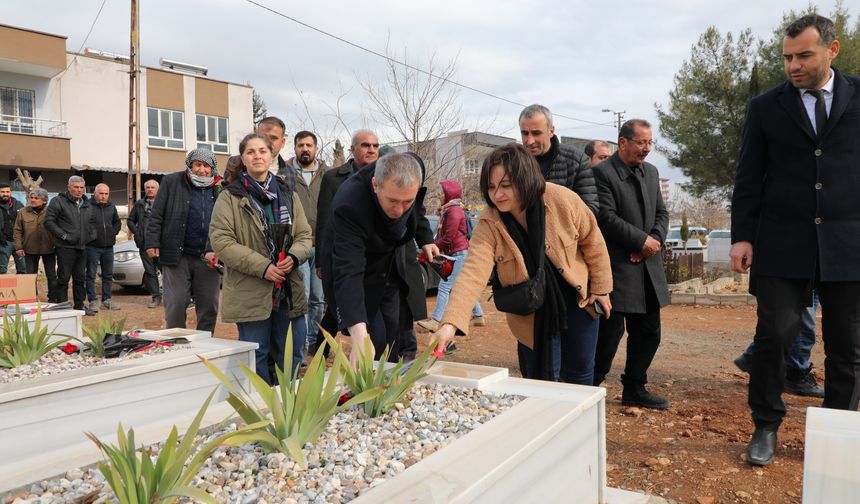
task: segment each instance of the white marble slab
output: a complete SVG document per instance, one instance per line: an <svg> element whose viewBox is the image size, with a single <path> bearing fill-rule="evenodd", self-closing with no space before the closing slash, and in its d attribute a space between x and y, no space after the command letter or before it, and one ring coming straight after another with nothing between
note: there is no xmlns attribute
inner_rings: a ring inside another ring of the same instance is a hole
<svg viewBox="0 0 860 504"><path fill-rule="evenodd" d="M807 408L804 456L803 504L834 503L860 503L860 412L811 407Z"/></svg>
<svg viewBox="0 0 860 504"><path fill-rule="evenodd" d="M190 420L218 382L199 360L198 355L206 357L229 376L239 376L238 383L247 386L247 382L240 370L240 363L254 369L254 343L210 338L194 342L190 348L51 376L0 385L0 492L54 474L57 467L66 470L81 464L75 456L81 445L92 444L82 435L86 430L100 437L114 435L119 421L127 428L146 430L170 417L186 417ZM223 387L216 396L215 402L227 399ZM99 459L97 454L87 464Z"/></svg>

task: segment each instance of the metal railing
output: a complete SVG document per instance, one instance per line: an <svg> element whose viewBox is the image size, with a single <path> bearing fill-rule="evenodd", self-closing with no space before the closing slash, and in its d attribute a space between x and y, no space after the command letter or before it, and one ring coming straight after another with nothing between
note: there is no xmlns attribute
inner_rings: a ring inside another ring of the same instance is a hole
<svg viewBox="0 0 860 504"><path fill-rule="evenodd" d="M63 121L30 117L7 115L0 115L0 133L13 133L57 137L67 137L67 123Z"/></svg>

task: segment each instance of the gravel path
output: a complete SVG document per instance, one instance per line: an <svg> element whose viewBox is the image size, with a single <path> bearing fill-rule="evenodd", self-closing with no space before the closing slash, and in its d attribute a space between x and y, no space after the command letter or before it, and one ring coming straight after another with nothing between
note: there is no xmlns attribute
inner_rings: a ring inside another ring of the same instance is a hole
<svg viewBox="0 0 860 504"><path fill-rule="evenodd" d="M485 394L479 391L436 384L418 384L411 391L412 402L399 405L380 418L369 418L356 408L332 418L327 429L315 445L306 447L308 470L303 470L281 453L266 454L256 445L218 448L195 478L194 485L213 495L218 501L238 504L265 503L337 503L350 501L369 489L392 477L514 405L521 399L517 396ZM33 484L29 490L0 500L17 504L37 503L42 504L84 502L105 503L111 495L98 469L71 470L62 478ZM232 425L208 436L208 440L237 426Z"/></svg>

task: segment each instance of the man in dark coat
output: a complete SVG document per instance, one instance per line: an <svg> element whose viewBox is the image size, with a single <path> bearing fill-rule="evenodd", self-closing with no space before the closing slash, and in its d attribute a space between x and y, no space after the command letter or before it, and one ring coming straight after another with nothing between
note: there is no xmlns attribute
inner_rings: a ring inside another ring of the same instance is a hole
<svg viewBox="0 0 860 504"><path fill-rule="evenodd" d="M0 274L7 273L8 265L10 256L14 258L16 274L24 274L27 270L24 258L15 253L15 244L13 234L14 227L18 212L24 208L23 204L13 197L10 184L6 182L0 182Z"/></svg>
<svg viewBox="0 0 860 504"><path fill-rule="evenodd" d="M439 253L423 210L424 189L421 185L423 177L419 164L409 155L389 154L345 181L334 198L328 226L323 237L324 249L330 251L322 260L323 280L333 297L338 330L348 330L352 343L351 359L364 350L365 340L370 335L375 349L375 358L379 358L386 345L391 346L391 360L398 358L398 338L409 314L403 300L408 297L410 288L397 265L397 255L404 245L416 242L431 259Z"/></svg>
<svg viewBox="0 0 860 504"><path fill-rule="evenodd" d="M379 156L379 143L377 135L371 130L358 130L353 134L350 150L353 156L345 163L324 173L321 182L317 201L316 224L314 230L315 243L318 262L316 266L316 273L323 282L323 286L326 309L320 324L323 329L332 334L337 333L337 320L333 305L333 294L326 286L321 267L324 258L330 254L330 250L326 248L324 241L325 232L331 212L332 200L342 184L351 176L360 169L376 161ZM318 346L323 340L321 330L314 339ZM315 353L315 348L311 347L310 351Z"/></svg>
<svg viewBox="0 0 860 504"><path fill-rule="evenodd" d="M213 332L217 321L220 277L216 268L217 260L209 240L209 227L213 208L221 189L216 156L208 149L198 148L189 152L186 157L186 170L165 175L157 195L147 225L145 236L146 253L152 258L158 258L161 264L164 285L163 296L166 328L186 328L186 309L193 297L197 318L197 330Z"/></svg>
<svg viewBox="0 0 860 504"><path fill-rule="evenodd" d="M813 289L817 288L822 311L825 358L825 392L823 407L856 411L860 392L860 285L860 178L857 173L860 163L860 78L843 74L830 65L841 49L832 20L811 13L787 25L783 42L784 66L789 81L751 100L745 124L732 201L732 248L730 253L733 271L742 272L751 268L750 292L757 296L757 323L749 386L749 403L756 429L747 448L748 463L766 466L774 459L776 433L787 409L781 399L785 369L785 352L799 333L801 314L810 303Z"/></svg>
<svg viewBox="0 0 860 504"><path fill-rule="evenodd" d="M82 310L88 315L95 315L84 303L86 299L86 265L87 259L86 246L95 236L95 230L91 224L91 213L90 200L84 195L85 187L84 179L79 176L71 176L68 181L67 191L54 197L48 205L44 226L54 237L58 269L57 274L57 302L64 302L68 300L68 283L71 277L73 281L73 309Z"/></svg>
<svg viewBox="0 0 860 504"><path fill-rule="evenodd" d="M121 222L115 205L109 201L110 190L108 185L101 183L94 188L93 198L91 202L91 225L95 231L95 238L87 244L87 274L86 285L90 310L94 312L99 311L99 302L95 287L96 272L100 269L102 286L101 307L108 309L118 309L118 304L112 301L112 289L114 258L114 247L117 235L121 229Z"/></svg>
<svg viewBox="0 0 860 504"><path fill-rule="evenodd" d="M619 150L608 159L594 168L600 197L599 226L604 236L611 259L614 289L610 297L613 309L610 319L601 320L595 361L594 384L599 385L609 371L618 346L626 328L628 334L626 366L621 379L623 386L622 404L661 409L669 408L669 401L646 391L647 371L659 346L661 334L660 308L669 304L670 300L662 260L662 245L667 235L668 215L660 190L657 168L644 161L653 144L650 124L645 120L633 119L624 123L619 132Z"/></svg>
<svg viewBox="0 0 860 504"><path fill-rule="evenodd" d="M147 307L151 309L161 305L162 297L155 260L146 253L145 246L145 236L147 223L159 188L159 182L155 180L149 180L144 183L144 197L136 201L127 219L127 226L133 234L144 268L144 284L151 296L151 300Z"/></svg>
<svg viewBox="0 0 860 504"><path fill-rule="evenodd" d="M588 157L580 150L574 147L561 144L554 132L551 112L544 105L534 104L523 109L519 117L519 125L523 144L535 157L546 180L566 187L576 192L591 210L597 215L599 204L598 192Z"/></svg>

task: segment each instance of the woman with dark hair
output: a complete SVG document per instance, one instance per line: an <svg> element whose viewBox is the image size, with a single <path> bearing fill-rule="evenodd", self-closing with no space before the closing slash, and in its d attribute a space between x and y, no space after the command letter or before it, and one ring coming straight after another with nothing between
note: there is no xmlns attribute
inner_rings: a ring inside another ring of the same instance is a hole
<svg viewBox="0 0 860 504"><path fill-rule="evenodd" d="M213 248L225 265L222 293L222 321L237 323L240 340L259 343L256 352L256 373L269 384L274 384L277 378L269 371L268 356L271 351L278 366L283 366L287 328L292 325L293 342L291 368L284 370L293 373L301 363L307 329L305 318L308 309L299 265L308 259L312 244L311 232L298 196L289 189L283 180L267 171L272 159L272 144L268 138L257 134L248 134L239 145L241 164L237 168L233 182L223 191L215 205L210 226L210 239Z"/></svg>
<svg viewBox="0 0 860 504"><path fill-rule="evenodd" d="M598 330L598 311L609 317L611 306L608 295L612 289L612 277L607 249L592 212L572 190L545 181L534 158L523 146L512 143L494 150L484 161L479 184L488 207L480 214L470 242L470 252L452 290L450 299L434 338L438 338L437 350L444 350L457 331L468 332L473 307L495 266L497 277L493 288L496 307L505 312L510 329L518 341L518 358L523 377L591 385Z"/></svg>

